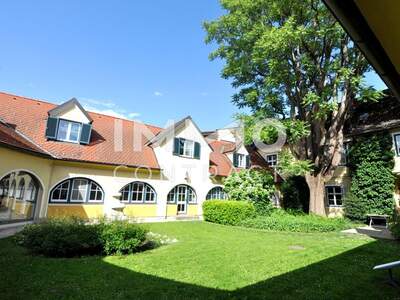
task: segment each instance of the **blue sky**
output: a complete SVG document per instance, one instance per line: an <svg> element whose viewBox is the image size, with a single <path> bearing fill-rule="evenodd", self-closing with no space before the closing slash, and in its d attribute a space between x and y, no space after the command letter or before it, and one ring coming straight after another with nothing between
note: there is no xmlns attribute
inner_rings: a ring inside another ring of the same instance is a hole
<svg viewBox="0 0 400 300"><path fill-rule="evenodd" d="M201 25L203 21L214 19L223 13L216 0L189 1L185 0L121 1L20 1L1 1L2 17L0 23L0 33L2 44L0 50L0 90L57 103L76 97L89 109L119 114L155 125L164 126L170 118L176 120L190 114L202 130L209 130L225 126L232 121L232 115L239 110L230 102L233 91L228 81L220 78L221 62L207 60L212 46L203 44L205 35ZM367 81L379 88L385 87L376 75L368 74Z"/></svg>

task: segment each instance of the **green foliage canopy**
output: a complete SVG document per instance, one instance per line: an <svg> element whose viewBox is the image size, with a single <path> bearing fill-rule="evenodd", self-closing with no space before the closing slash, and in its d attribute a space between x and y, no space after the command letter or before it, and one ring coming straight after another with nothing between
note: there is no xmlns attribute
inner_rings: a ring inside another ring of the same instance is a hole
<svg viewBox="0 0 400 300"><path fill-rule="evenodd" d="M271 198L275 191L273 176L269 172L258 170L254 170L250 169L232 173L231 175L227 177L224 183L224 189L230 200L239 201L246 201L253 202L258 213L267 213L272 207Z"/></svg>
<svg viewBox="0 0 400 300"><path fill-rule="evenodd" d="M362 77L370 68L364 57L322 2L317 0L220 0L221 4L226 13L218 19L204 24L207 34L206 43L216 43L217 47L210 55L211 59L221 59L225 61L221 77L232 80L232 86L239 91L233 96L233 101L239 108L249 107L257 118L261 116L278 118L284 121L285 126L290 132L288 142L295 144L292 151L298 159L309 160L314 164L313 172L325 174L334 166L333 158L342 140L342 130L352 103L355 99L361 101L371 100L377 101L381 95L365 84ZM266 141L270 140L271 131L266 129Z"/></svg>

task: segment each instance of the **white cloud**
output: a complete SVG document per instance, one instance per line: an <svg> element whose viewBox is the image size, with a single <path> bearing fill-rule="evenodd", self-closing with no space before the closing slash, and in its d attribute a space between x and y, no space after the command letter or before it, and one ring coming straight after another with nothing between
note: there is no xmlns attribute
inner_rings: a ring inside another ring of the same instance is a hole
<svg viewBox="0 0 400 300"><path fill-rule="evenodd" d="M105 101L101 100L92 99L86 98L78 98L83 107L87 110L93 112L111 116L124 119L133 119L141 115L136 112L128 112L127 110L120 107L112 101L106 100Z"/></svg>
<svg viewBox="0 0 400 300"><path fill-rule="evenodd" d="M134 118L138 117L139 115L140 117L140 113L134 112L130 112L132 113L128 113L128 117L133 119Z"/></svg>
<svg viewBox="0 0 400 300"><path fill-rule="evenodd" d="M80 98L80 101L85 103L89 103L96 106L100 106L110 108L116 107L117 106L114 102L107 100L99 100L88 98Z"/></svg>
<svg viewBox="0 0 400 300"><path fill-rule="evenodd" d="M155 91L154 94L154 96L159 97L163 96L163 93L158 91Z"/></svg>

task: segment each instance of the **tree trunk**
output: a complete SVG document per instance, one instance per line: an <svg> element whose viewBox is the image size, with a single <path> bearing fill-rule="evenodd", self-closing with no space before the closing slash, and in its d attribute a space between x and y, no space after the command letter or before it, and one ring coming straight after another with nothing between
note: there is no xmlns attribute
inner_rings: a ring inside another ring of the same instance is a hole
<svg viewBox="0 0 400 300"><path fill-rule="evenodd" d="M324 177L320 174L312 175L314 174L306 174L305 178L308 185L310 191L309 210L312 213L323 216L326 216L325 205L325 184Z"/></svg>

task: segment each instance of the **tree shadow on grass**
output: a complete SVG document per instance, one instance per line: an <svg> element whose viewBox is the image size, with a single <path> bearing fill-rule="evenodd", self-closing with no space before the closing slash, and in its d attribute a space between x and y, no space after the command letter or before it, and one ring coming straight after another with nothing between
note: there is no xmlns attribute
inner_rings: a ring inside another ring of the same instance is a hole
<svg viewBox="0 0 400 300"><path fill-rule="evenodd" d="M389 242L375 241L311 265L232 291L218 289L186 283L136 272L107 263L102 257L91 257L75 259L53 259L29 256L21 249L16 250L14 244L10 241L1 241L0 258L0 299L369 299L373 298L382 299L400 299L399 291L385 283L385 272L372 272L372 267L377 264L399 259L396 244ZM394 274L400 276L399 271Z"/></svg>

